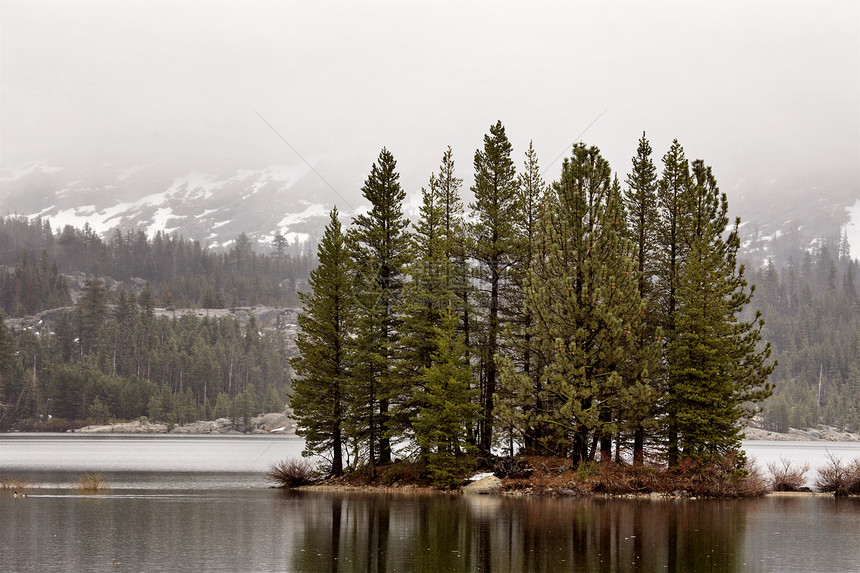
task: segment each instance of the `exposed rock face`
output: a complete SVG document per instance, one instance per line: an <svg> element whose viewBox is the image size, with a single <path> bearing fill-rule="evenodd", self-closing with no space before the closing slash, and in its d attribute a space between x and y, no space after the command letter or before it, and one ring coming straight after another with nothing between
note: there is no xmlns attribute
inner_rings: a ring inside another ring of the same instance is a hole
<svg viewBox="0 0 860 573"><path fill-rule="evenodd" d="M494 494L501 493L502 489L502 481L497 477L493 476L489 476L473 482L463 487L461 491L465 494Z"/></svg>
<svg viewBox="0 0 860 573"><path fill-rule="evenodd" d="M168 429L167 424L135 421L136 422L122 423L104 425L88 426L75 431L79 433L115 433L136 434L167 433Z"/></svg>

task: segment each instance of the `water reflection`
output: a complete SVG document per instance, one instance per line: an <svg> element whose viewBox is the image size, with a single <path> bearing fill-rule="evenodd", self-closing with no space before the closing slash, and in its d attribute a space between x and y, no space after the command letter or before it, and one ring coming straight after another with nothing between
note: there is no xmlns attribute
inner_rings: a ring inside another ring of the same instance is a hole
<svg viewBox="0 0 860 573"><path fill-rule="evenodd" d="M13 499L10 493L0 493L0 562L4 571L82 570L93 571L257 571L334 572L414 572L705 571L860 571L860 551L855 540L860 527L860 500L811 497L793 499L773 498L752 501L573 499L550 499L424 495L342 494L280 491L237 486L233 489L113 489L104 494L87 496L68 489L34 491L27 499Z"/></svg>
<svg viewBox="0 0 860 573"><path fill-rule="evenodd" d="M755 507L755 502L655 500L573 500L478 497L451 498L439 496L332 495L302 494L304 527L297 532L291 570L302 571L494 571L733 571L740 568L738 555L742 555L747 509Z"/></svg>

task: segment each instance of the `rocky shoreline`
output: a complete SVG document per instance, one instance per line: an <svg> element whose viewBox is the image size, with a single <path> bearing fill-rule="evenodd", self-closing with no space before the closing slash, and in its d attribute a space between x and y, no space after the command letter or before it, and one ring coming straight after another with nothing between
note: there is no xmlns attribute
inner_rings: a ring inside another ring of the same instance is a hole
<svg viewBox="0 0 860 573"><path fill-rule="evenodd" d="M241 432L235 428L233 422L228 418L221 418L209 421L199 421L171 427L161 422L152 422L145 419L129 422L125 422L102 425L92 425L77 429L75 433L103 434L107 433L128 434L235 434L295 434L296 427L295 422L283 413L270 413L250 419L251 429L247 432Z"/></svg>
<svg viewBox="0 0 860 573"><path fill-rule="evenodd" d="M804 430L791 428L788 432L782 433L770 431L750 426L744 430L744 439L749 440L796 441L818 441L841 442L856 442L860 441L860 434L842 431L839 431L836 427L822 425L815 428L808 428Z"/></svg>

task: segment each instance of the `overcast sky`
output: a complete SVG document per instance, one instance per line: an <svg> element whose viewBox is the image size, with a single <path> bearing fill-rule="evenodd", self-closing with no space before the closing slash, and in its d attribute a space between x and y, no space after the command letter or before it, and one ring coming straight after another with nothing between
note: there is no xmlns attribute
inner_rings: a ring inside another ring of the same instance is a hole
<svg viewBox="0 0 860 573"><path fill-rule="evenodd" d="M860 158L860 10L857 2L559 2L388 2L364 3L157 0L82 1L0 0L0 163L7 166L41 158L57 164L97 165L107 162L134 165L168 159L197 168L216 165L247 167L300 162L255 113L256 109L308 160L375 160L382 145L394 152L407 185L422 185L449 143L468 186L472 157L490 124L501 119L514 146L518 166L530 138L546 168L602 112L582 140L599 146L623 179L643 129L659 158L677 137L691 158L705 158L725 189L748 179L839 176L857 182ZM548 171L548 180L556 176L558 164Z"/></svg>

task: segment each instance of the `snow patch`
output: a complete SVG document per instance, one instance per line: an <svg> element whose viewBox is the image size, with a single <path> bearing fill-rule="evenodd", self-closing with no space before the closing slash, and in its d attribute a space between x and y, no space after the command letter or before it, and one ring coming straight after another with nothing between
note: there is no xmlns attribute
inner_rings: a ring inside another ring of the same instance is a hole
<svg viewBox="0 0 860 573"><path fill-rule="evenodd" d="M195 218L199 219L207 216L219 210L217 209L207 209L202 212L202 213L195 215Z"/></svg>
<svg viewBox="0 0 860 573"><path fill-rule="evenodd" d="M315 217L323 217L327 215L328 211L325 205L321 204L310 204L303 212L286 215L277 225L277 228L283 231L288 230L291 225L297 224L308 220Z"/></svg>
<svg viewBox="0 0 860 573"><path fill-rule="evenodd" d="M153 216L153 223L148 226L146 230L147 236L152 237L159 231L166 233L172 232L176 228L167 228L167 221L171 219L182 218L172 214L172 209L168 207L162 207L164 208L159 208Z"/></svg>

